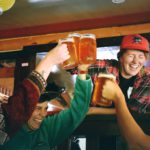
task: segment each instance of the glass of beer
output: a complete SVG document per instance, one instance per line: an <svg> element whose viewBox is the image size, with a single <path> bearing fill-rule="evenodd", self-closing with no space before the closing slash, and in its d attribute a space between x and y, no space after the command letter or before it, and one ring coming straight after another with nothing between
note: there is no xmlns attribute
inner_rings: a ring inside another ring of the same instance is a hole
<svg viewBox="0 0 150 150"><path fill-rule="evenodd" d="M70 58L68 60L64 61L62 65L64 69L71 69L77 66L78 64L77 53L75 45L74 40L72 37L69 37L65 38L59 39L59 43L63 43L67 44L68 52L69 50Z"/></svg>
<svg viewBox="0 0 150 150"><path fill-rule="evenodd" d="M77 53L77 58L79 55L79 46L81 34L79 33L70 33L68 36L68 37L72 37L74 40L75 45Z"/></svg>
<svg viewBox="0 0 150 150"><path fill-rule="evenodd" d="M102 73L101 72L95 80L93 92L92 96L91 105L94 106L110 107L112 105L112 101L105 99L102 97L102 89L104 84L106 80L116 80L116 77L112 74Z"/></svg>
<svg viewBox="0 0 150 150"><path fill-rule="evenodd" d="M79 49L79 59L78 57L79 61L79 64L92 64L96 62L96 36L93 34L82 34L80 38Z"/></svg>

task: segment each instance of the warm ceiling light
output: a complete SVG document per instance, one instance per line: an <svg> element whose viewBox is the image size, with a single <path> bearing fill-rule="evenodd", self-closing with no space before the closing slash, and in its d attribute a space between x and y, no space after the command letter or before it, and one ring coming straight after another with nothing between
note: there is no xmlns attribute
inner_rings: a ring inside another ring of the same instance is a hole
<svg viewBox="0 0 150 150"><path fill-rule="evenodd" d="M117 4L124 3L126 1L124 0L112 0L112 2Z"/></svg>
<svg viewBox="0 0 150 150"><path fill-rule="evenodd" d="M14 5L15 1L16 0L0 0L0 13L1 13L8 10Z"/></svg>

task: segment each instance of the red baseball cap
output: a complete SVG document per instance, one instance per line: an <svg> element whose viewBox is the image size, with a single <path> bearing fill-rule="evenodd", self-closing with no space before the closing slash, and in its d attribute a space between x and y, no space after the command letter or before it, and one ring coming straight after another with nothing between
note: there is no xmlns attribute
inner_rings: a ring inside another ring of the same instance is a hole
<svg viewBox="0 0 150 150"><path fill-rule="evenodd" d="M141 51L150 52L149 45L149 43L147 39L142 36L138 34L133 34L135 35L130 35L124 36L121 43L121 48L120 46L121 50L126 49L141 50Z"/></svg>

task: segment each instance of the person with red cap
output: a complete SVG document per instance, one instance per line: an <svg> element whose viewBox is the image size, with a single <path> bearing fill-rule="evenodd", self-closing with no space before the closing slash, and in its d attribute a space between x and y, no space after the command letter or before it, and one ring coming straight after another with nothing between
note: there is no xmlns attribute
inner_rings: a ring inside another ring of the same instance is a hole
<svg viewBox="0 0 150 150"><path fill-rule="evenodd" d="M114 60L97 60L96 64L90 66L88 71L94 79L102 70L106 70L109 73L113 73L116 77L116 83L112 80L107 80L103 88L102 96L108 100L112 100L115 106L117 118L121 131L121 132L125 139L127 143L127 148L131 150L150 150L150 136L144 133L140 126L136 122L130 112L133 112L143 114L150 113L150 68L144 66L147 60L148 60L148 56L150 51L149 44L148 40L142 36L138 34L133 35L128 35L123 37L118 55L118 61ZM119 150L121 150L122 147L119 147ZM127 149L124 144L125 147L122 149Z"/></svg>
<svg viewBox="0 0 150 150"><path fill-rule="evenodd" d="M117 84L121 90L124 96L124 100L127 105L130 112L138 114L143 114L150 113L150 68L146 67L145 66L146 61L147 62L150 50L148 40L144 37L138 34L133 34L135 35L130 35L124 36L121 43L120 50L118 53L118 60L97 60L96 64L91 65L88 70L89 74L93 77L93 80L97 77L100 72L105 70L108 73L115 75ZM114 106L110 107L112 108L106 108L98 107L93 109L92 106L89 113L90 114L102 114L117 113L117 116L120 115L119 119L121 118L121 114L118 110L118 109L113 108ZM116 147L119 147L119 150L124 149L126 144L124 144L120 148L120 144L117 144ZM123 143L121 138L117 138L117 143ZM123 119L121 125L124 129L127 125L123 126ZM112 92L116 92L115 88L116 87L112 88ZM107 92L107 97L105 94L105 98L109 97L109 92ZM119 105L119 106L121 110L122 105ZM129 128L133 128L131 125ZM119 124L121 121L120 119ZM113 96L112 99L113 101ZM135 124L134 122L133 125ZM124 131L125 133L125 128Z"/></svg>
<svg viewBox="0 0 150 150"><path fill-rule="evenodd" d="M131 111L142 114L150 112L150 81L150 68L144 66L147 60L148 60L148 56L150 51L149 47L149 43L147 39L142 36L138 34L133 34L135 35L130 35L124 36L121 43L120 50L118 53L118 60L97 60L96 64L91 65L88 70L89 74L93 77L93 80L101 71L106 70L107 73L111 73L112 74L116 77L116 81L121 89L124 95L128 106Z"/></svg>

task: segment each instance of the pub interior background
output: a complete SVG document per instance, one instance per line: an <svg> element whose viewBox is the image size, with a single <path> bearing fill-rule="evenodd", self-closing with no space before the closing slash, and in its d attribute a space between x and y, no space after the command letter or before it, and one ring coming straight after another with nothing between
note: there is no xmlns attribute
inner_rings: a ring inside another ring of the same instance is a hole
<svg viewBox="0 0 150 150"><path fill-rule="evenodd" d="M79 143L81 150L106 150L106 146L108 141L109 141L108 149L111 148L111 150L115 150L116 149L115 144L115 136L120 134L117 124L115 115L89 115L91 116L87 116L83 122L75 131L61 146L57 147L57 150L71 150L71 142L74 137L78 137ZM25 46L22 50L15 52L17 51L9 52L1 52L0 54L1 64L1 68L3 68L2 64L3 65L7 67L3 67L7 68L8 76L5 76L6 79L11 78L12 85L12 88L15 88L17 84L25 78L34 68L38 57L44 57L47 51L56 45L56 43L50 43L52 44L47 44L37 45ZM104 59L107 55L108 60L112 58L117 59L116 55L119 49L120 41L121 43L122 36L117 36L119 37L107 38L98 38L97 41L97 58ZM141 115L137 116L135 115L134 117L144 130L146 133L150 133L150 122L149 115ZM144 36L150 40L150 35L148 34L141 34ZM1 78L2 79L4 78L4 74L2 74L2 70L0 70ZM150 67L149 62L150 64L150 61L145 65L149 67Z"/></svg>
<svg viewBox="0 0 150 150"><path fill-rule="evenodd" d="M96 35L97 47L97 57L103 59L101 56L105 55L105 57L117 59L116 54L118 51L121 40L124 35L139 33L145 37L150 41L150 11L149 7L150 1L148 0L99 0L46 0L9 0L0 0L0 7L6 3L4 2L14 2L8 8L7 6L8 11L0 11L0 84L5 85L10 90L14 90L16 87L35 67L38 57L43 57L47 51L55 46L59 38L65 37L70 33L75 32L83 34L86 33L92 33ZM88 115L83 122L65 142L55 149L58 150L70 150L71 139L78 136L81 141L82 150L115 150L115 137L120 134L115 115ZM133 114L133 116L146 133L150 134L150 119L149 115L137 115ZM150 67L150 58L146 65L146 66ZM109 55L105 53L109 51ZM110 144L107 144L108 140Z"/></svg>

